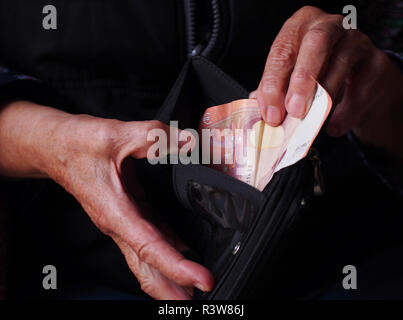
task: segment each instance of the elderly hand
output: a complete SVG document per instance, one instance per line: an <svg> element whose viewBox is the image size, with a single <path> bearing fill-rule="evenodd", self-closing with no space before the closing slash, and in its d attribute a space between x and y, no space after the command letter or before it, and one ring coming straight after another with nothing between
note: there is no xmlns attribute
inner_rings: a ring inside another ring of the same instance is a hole
<svg viewBox="0 0 403 320"><path fill-rule="evenodd" d="M342 25L343 16L328 14L317 8L308 6L302 8L286 21L272 45L258 89L253 94L258 100L263 117L269 125L277 126L282 122L287 112L294 117L303 118L306 114L314 96L317 81L326 88L334 101L335 108L327 127L328 134L332 136L340 136L352 129L363 142L387 149L403 157L402 147L397 138L402 133L400 124L403 119L403 76L385 53L376 48L366 35L357 30L345 30Z"/></svg>
<svg viewBox="0 0 403 320"><path fill-rule="evenodd" d="M58 110L23 101L19 101L8 104L0 111L0 174L12 177L48 177L53 179L75 197L98 228L113 239L120 248L130 268L140 283L143 290L152 297L158 299L189 299L194 287L204 291L212 290L213 277L205 267L184 258L179 252L186 247L166 228L151 223L149 207L142 202L141 190L136 186L137 192L133 198L128 193L122 177L122 164L127 157L142 158L146 157L148 149L155 142L147 142L147 133L152 129L163 129L169 138L170 128L159 121L125 122L82 115L71 115Z"/></svg>

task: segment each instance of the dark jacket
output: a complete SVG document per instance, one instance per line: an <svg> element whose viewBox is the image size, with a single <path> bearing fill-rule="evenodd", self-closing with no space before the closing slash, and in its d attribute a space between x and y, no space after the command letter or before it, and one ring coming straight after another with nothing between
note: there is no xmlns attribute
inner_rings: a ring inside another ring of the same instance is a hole
<svg viewBox="0 0 403 320"><path fill-rule="evenodd" d="M58 30L44 30L42 26L42 8L50 1L0 0L0 65L20 73L37 78L39 83L27 78L12 79L3 77L0 98L25 98L73 113L85 113L97 116L127 120L152 119L169 91L189 53L184 2L180 0L121 0L55 0L51 2L57 9ZM11 297L71 297L68 293L74 284L97 284L135 293L139 292L138 284L113 241L99 232L77 202L59 186L48 180L27 180L22 182L7 182L7 191L13 199L13 245L9 281ZM271 43L286 19L308 1L293 1L222 0L218 2L220 9L220 33L209 57L250 91L257 87ZM206 36L212 25L212 9L209 1L197 1L195 43L206 43ZM45 292L42 288L42 267L48 264L57 265L60 292ZM339 2L309 1L329 12L341 14L344 3ZM330 170L331 189L336 190L344 184L338 173ZM362 181L355 184L345 181L343 196L362 185ZM353 166L340 169L346 176L355 172ZM338 147L328 147L328 157L332 158ZM344 210L342 203L333 204L333 211ZM344 197L339 193L339 201L350 201L352 197ZM361 202L357 200L351 211L357 211ZM332 245L341 237L335 232ZM311 243L317 243L321 239L313 238ZM350 156L345 155L345 161L350 163ZM358 155L350 155L358 163ZM372 232L368 229L366 236Z"/></svg>

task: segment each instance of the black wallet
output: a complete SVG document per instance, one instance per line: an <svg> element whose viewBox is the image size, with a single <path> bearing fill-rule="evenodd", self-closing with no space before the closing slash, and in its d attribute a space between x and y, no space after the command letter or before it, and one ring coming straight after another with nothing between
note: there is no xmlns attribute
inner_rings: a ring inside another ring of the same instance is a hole
<svg viewBox="0 0 403 320"><path fill-rule="evenodd" d="M171 225L179 235L192 249L188 257L199 262L213 272L215 280L215 287L210 293L195 292L194 299L228 299L259 298L256 286L270 277L270 266L275 262L275 252L281 240L285 238L287 231L308 207L313 193L315 164L314 157L308 156L297 163L278 172L262 192L247 184L228 175L199 164L173 164L171 180L176 194L170 198L172 202L170 206L178 205L179 210L171 210L168 219ZM156 119L168 124L171 119L177 121L181 129L191 128L196 129L205 110L209 107L248 97L248 92L240 85L210 61L201 56L192 56L188 60L160 110Z"/></svg>

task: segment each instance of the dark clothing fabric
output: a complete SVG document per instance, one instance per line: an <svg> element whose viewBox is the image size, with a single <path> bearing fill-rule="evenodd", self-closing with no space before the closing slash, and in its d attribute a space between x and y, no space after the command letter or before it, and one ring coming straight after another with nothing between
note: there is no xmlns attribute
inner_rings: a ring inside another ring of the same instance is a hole
<svg viewBox="0 0 403 320"><path fill-rule="evenodd" d="M42 26L42 8L49 2L40 0L0 0L0 64L15 72L31 76L41 81L32 86L9 74L0 76L0 94L7 98L25 98L73 113L85 113L101 117L128 120L152 119L169 91L187 57L185 21L183 0L121 0L56 0L51 3L57 8L58 30L44 30ZM10 280L10 296L16 298L53 298L61 296L42 290L42 267L49 264L57 266L59 281L59 294L72 283L93 283L141 296L138 284L113 241L97 230L75 199L51 180L27 180L16 182L5 182L4 192L14 204L13 243ZM248 89L253 90L257 87L270 46L285 20L303 5L311 4L322 8L328 12L341 14L344 5L354 3L335 1L223 1L219 2L221 12L221 21L217 44L210 58ZM332 218L340 222L337 212L354 213L354 227L362 226L368 232L376 226L377 215L388 194L378 196L376 190L383 188L366 170L356 156L346 157L353 153L345 140L329 139L326 143L328 171L332 176L331 190L328 200L339 205L329 208L329 201L317 210L323 215L328 214L327 222L330 229ZM393 210L393 204L390 208L391 221L382 223L385 228L376 239L380 241L379 250L389 242L402 241L401 235L391 227L402 226L401 211ZM211 23L211 9L208 1L197 1L197 42L201 42ZM336 266L351 264L350 258L362 247L366 254L369 246L364 244L348 251L350 255L336 261ZM367 185L376 204L366 202L365 192L360 189L363 177L371 182ZM337 238L345 249L347 239L353 241L354 237L346 237L334 230L333 245ZM330 283L337 273L330 273L319 279ZM318 281L314 281L303 289L313 291ZM330 256L332 248L324 245L319 247ZM315 244L322 239L307 237ZM289 283L286 290L293 290L293 284ZM296 290L291 296L304 295ZM311 255L316 257L315 250L310 250ZM382 238L389 233L391 238ZM350 185L357 188L344 188ZM161 188L171 186L162 184ZM371 220L367 221L369 211ZM355 192L353 198L349 192ZM346 201L354 202L351 206Z"/></svg>

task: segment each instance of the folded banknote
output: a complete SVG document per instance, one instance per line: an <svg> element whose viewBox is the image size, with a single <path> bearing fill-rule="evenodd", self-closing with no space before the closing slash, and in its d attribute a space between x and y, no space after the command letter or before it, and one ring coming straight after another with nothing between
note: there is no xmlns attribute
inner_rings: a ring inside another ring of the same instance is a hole
<svg viewBox="0 0 403 320"><path fill-rule="evenodd" d="M292 165L306 156L312 144L330 111L332 103L330 97L324 88L318 84L316 93L311 106L305 118L301 120L288 115L280 126L274 127L267 124L263 121L256 99L246 99L238 100L222 105L211 107L206 110L200 122L199 131L202 141L202 147L203 163L253 186L262 191L271 179L274 173L285 167Z"/></svg>

